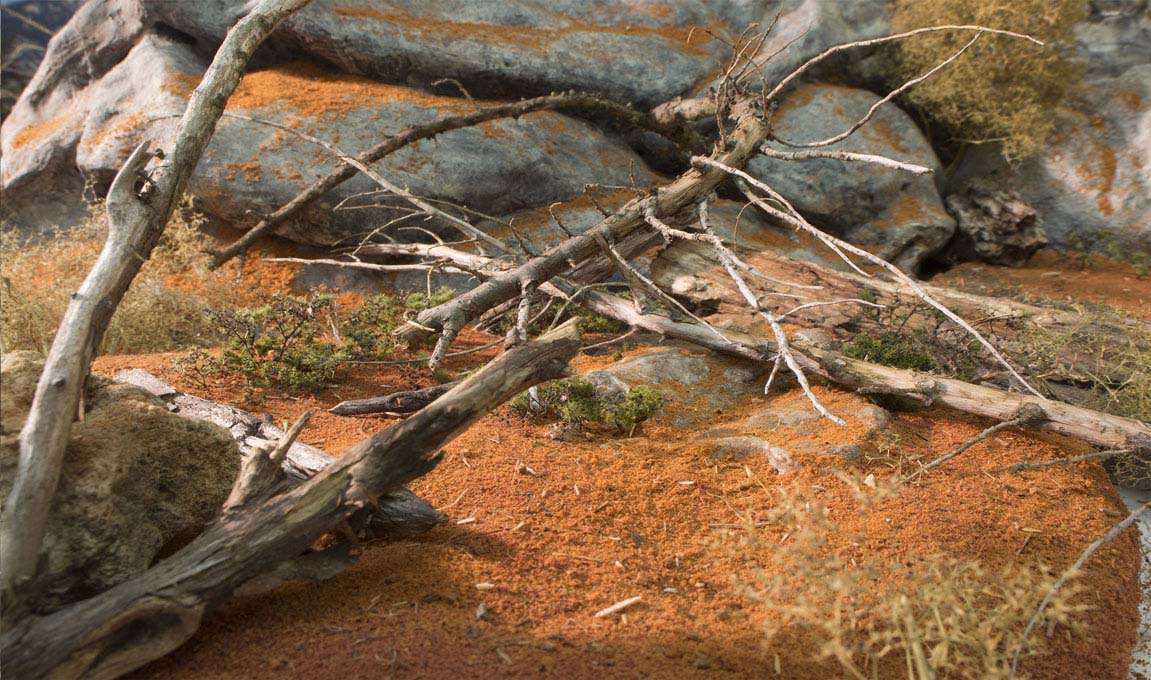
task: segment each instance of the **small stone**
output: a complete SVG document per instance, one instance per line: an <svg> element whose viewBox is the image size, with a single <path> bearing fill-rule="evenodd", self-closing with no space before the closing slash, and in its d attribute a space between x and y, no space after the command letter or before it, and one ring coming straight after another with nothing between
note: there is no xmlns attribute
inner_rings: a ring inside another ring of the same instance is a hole
<svg viewBox="0 0 1151 680"><path fill-rule="evenodd" d="M480 603L476 610L476 616L477 620L485 621L489 619L491 615L491 611L490 610L485 603Z"/></svg>

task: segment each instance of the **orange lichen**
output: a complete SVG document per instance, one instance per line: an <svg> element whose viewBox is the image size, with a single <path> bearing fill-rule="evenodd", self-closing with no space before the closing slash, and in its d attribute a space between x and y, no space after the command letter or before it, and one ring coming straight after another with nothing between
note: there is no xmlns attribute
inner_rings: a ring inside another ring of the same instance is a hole
<svg viewBox="0 0 1151 680"><path fill-rule="evenodd" d="M34 140L48 137L66 124L70 122L72 118L70 114L65 113L40 124L28 127L15 134L11 141L11 148L16 149L21 148Z"/></svg>
<svg viewBox="0 0 1151 680"><path fill-rule="evenodd" d="M227 170L226 179L230 181L234 180L238 173L244 173L247 183L258 183L262 177L262 168L258 161L248 161L250 162L230 163L225 166Z"/></svg>
<svg viewBox="0 0 1151 680"><path fill-rule="evenodd" d="M85 146L94 147L101 145L110 139L121 143L128 138L147 120L147 116L140 114L133 114L125 117L114 125L106 125L81 141Z"/></svg>
<svg viewBox="0 0 1151 680"><path fill-rule="evenodd" d="M1144 101L1140 93L1132 89L1122 89L1117 93L1119 98L1123 101L1130 110L1134 112L1141 112L1146 111L1151 108L1151 104Z"/></svg>
<svg viewBox="0 0 1151 680"><path fill-rule="evenodd" d="M517 48L525 48L537 51L548 51L561 39L574 33L632 35L658 38L690 55L706 55L709 51L703 46L715 39L706 32L677 27L656 27L633 25L617 26L587 23L557 14L567 25L562 28L507 26L476 22L452 21L391 11L363 8L338 7L334 10L337 15L353 18L375 20L390 23L403 29L405 33L446 44L459 41L472 41Z"/></svg>

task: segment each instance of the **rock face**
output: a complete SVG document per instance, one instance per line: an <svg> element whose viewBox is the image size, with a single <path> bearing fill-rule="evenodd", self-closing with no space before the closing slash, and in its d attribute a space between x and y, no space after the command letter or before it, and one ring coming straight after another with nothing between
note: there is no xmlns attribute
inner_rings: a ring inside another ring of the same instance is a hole
<svg viewBox="0 0 1151 680"><path fill-rule="evenodd" d="M423 197L443 199L489 213L503 213L578 196L588 182L649 184L655 179L633 152L588 124L556 113L541 112L450 132L395 153L376 165L383 176ZM117 65L60 111L47 106L35 112L37 124L20 129L16 114L4 134L6 192L44 181L61 183L77 169L100 188L108 186L126 155L142 139L158 140L162 147L175 125L171 116L179 113L208 63L188 44L157 35L147 35ZM290 64L248 73L229 102L228 112L284 124L333 143L349 154L360 153L403 128L444 115L472 110L467 99L432 96L420 91L327 71L307 64ZM234 118L223 118L188 187L207 214L243 228L285 203L335 166L329 151L277 129ZM408 212L389 208L350 208L381 203L368 195L378 187L362 175L348 182L279 229L279 233L300 242L320 245L345 244ZM19 191L22 200L7 207L17 222L40 218L64 202L58 189L50 194ZM79 191L71 195L78 205Z"/></svg>
<svg viewBox="0 0 1151 680"><path fill-rule="evenodd" d="M906 270L912 270L949 240L955 229L955 221L946 213L932 175L915 175L870 164L824 159L789 161L758 157L749 164L750 171L785 196L808 220L857 244L882 246L882 254ZM830 138L850 128L879 98L867 91L822 84L801 85L786 99L774 118L774 135L799 145ZM907 115L892 106L883 106L871 121L846 140L821 148L874 154L935 169L940 165L928 140ZM778 144L772 145L782 151L794 150Z"/></svg>
<svg viewBox="0 0 1151 680"><path fill-rule="evenodd" d="M425 85L445 77L460 80L474 95L486 97L521 96L571 89L600 92L624 101L650 106L687 92L715 71L728 52L726 47L703 31L690 31L694 25L728 33L759 19L765 1L759 0L684 0L673 3L574 0L514 2L428 2L424 0L404 0L382 4L373 0L318 0L288 19L274 38L274 44L337 66L341 70L392 83ZM213 46L249 6L240 0L198 0L194 2L142 0L150 16Z"/></svg>
<svg viewBox="0 0 1151 680"><path fill-rule="evenodd" d="M227 495L239 467L240 453L226 429L171 414L160 400L138 388L93 378L85 399L85 420L74 424L58 492L54 500L45 541L46 557L45 575L35 605L42 613L93 595L146 570L156 559L190 541L212 520ZM0 368L0 495L7 496L15 475L18 433L27 414L43 361L31 352L4 354Z"/></svg>
<svg viewBox="0 0 1151 680"><path fill-rule="evenodd" d="M1047 148L1038 156L1025 161L1014 169L999 159L995 148L979 147L962 161L949 185L950 194L963 192L975 181L1012 189L1039 213L1051 243L1060 247L1097 250L1127 255L1151 256L1151 64L1132 67L1117 77L1089 78L1080 88L1071 108L1058 111L1057 129Z"/></svg>
<svg viewBox="0 0 1151 680"><path fill-rule="evenodd" d="M1151 64L1151 4L1146 0L1090 0L1088 18L1075 27L1076 49L1076 60L1084 66L1089 77L1118 76L1134 65Z"/></svg>

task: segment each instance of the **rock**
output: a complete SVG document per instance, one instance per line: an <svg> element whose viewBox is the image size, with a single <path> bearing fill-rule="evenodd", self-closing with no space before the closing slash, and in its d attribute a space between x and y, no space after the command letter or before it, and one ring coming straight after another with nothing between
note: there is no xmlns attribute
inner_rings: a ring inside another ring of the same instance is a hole
<svg viewBox="0 0 1151 680"><path fill-rule="evenodd" d="M760 22L762 29L772 24L778 12L779 18L769 36L755 55L765 82L772 87L806 61L835 45L883 36L890 32L890 0L854 0L850 2L828 2L824 0L783 0L767 4ZM833 69L839 77L852 75L861 68L860 59L865 53L857 49L850 62L829 60L828 67L816 72L823 73Z"/></svg>
<svg viewBox="0 0 1151 680"><path fill-rule="evenodd" d="M677 428L687 428L716 419L716 415L739 404L743 397L757 390L762 392L762 384L759 380L764 368L754 364L725 357L695 354L687 348L673 347L665 349L657 349L642 355L627 358L600 371L617 379L630 387L638 385L649 386L664 395L668 402L662 410Z"/></svg>
<svg viewBox="0 0 1151 680"><path fill-rule="evenodd" d="M881 254L905 270L913 271L951 238L956 222L946 213L932 175L915 175L870 164L823 159L788 162L759 156L749 163L749 171L785 196L810 222L854 243L882 247ZM840 134L865 115L879 97L869 92L825 84L802 85L787 97L774 118L774 135L794 143L807 143ZM822 148L874 154L939 170L940 165L930 144L908 115L887 104L862 128L842 142ZM785 145L773 144L776 149L789 150Z"/></svg>
<svg viewBox="0 0 1151 680"><path fill-rule="evenodd" d="M402 150L375 165L389 180L429 199L443 199L491 214L500 214L578 196L589 182L626 183L633 177L644 186L656 180L634 153L586 123L556 113L539 111L516 120L501 120L447 133ZM150 34L117 66L86 90L69 109L66 134L28 138L27 132L5 131L6 189L37 173L57 175L64 170L30 167L27 158L42 154L65 157L73 153L79 170L105 188L129 151L144 136L164 142L175 123L172 119L144 124L150 119L180 111L206 64L191 46ZM329 72L304 63L249 72L229 101L228 112L282 123L336 144L347 153L358 153L412 124L473 108L466 99L432 96L416 90ZM336 165L328 151L280 130L242 120L223 117L188 187L206 213L240 228L253 226L259 216L278 208ZM354 243L382 225L410 213L400 199L365 196L379 188L362 175L349 181L279 228L279 234L302 243L324 245ZM391 233L411 237L400 222ZM37 200L61 201L58 193ZM420 222L420 228L436 228L434 223ZM380 204L404 207L364 208Z"/></svg>
<svg viewBox="0 0 1151 680"><path fill-rule="evenodd" d="M239 451L226 429L171 414L163 402L140 388L91 377L85 401L85 420L74 423L58 491L53 503L45 541L46 558L41 591L33 604L38 612L47 612L99 593L147 569L158 557L169 554L191 540L214 518L229 491L239 467ZM5 353L0 364L0 492L7 497L15 476L18 434L29 408L44 360L32 352Z"/></svg>
<svg viewBox="0 0 1151 680"><path fill-rule="evenodd" d="M1151 4L1146 0L1091 0L1088 4L1090 8L1088 18L1075 27L1076 50L1074 60L1083 66L1089 77L1113 77L1121 74L1132 66L1151 64Z"/></svg>
<svg viewBox="0 0 1151 680"><path fill-rule="evenodd" d="M754 456L764 456L777 473L784 474L798 469L796 465L786 450L770 443L758 437L748 436L733 436L712 439L708 441L712 449L708 454L714 457L738 460Z"/></svg>
<svg viewBox="0 0 1151 680"><path fill-rule="evenodd" d="M6 117L12 106L39 64L51 35L44 32L41 27L45 28L54 33L65 24L81 4L81 0L59 0L47 3L36 0L10 0L3 5L11 11L0 25L0 79L5 84L0 96L0 118Z"/></svg>
<svg viewBox="0 0 1151 680"><path fill-rule="evenodd" d="M964 193L976 181L1014 191L1038 213L1051 244L1063 248L1086 249L1133 257L1151 255L1151 134L1151 65L1129 67L1121 76L1090 78L1077 88L1075 99L1056 113L1056 130L1047 147L1037 156L1022 162L1016 169L1006 164L992 146L976 146L958 165L948 186L948 194Z"/></svg>
<svg viewBox="0 0 1151 680"><path fill-rule="evenodd" d="M956 219L958 226L956 237L949 246L949 258L959 260L979 260L1001 265L1012 266L1022 265L1038 250L1047 244L1047 237L1037 213L1016 194L1000 191L979 183L972 183L963 194L951 194L945 201L947 208Z"/></svg>
<svg viewBox="0 0 1151 680"><path fill-rule="evenodd" d="M444 77L458 80L477 97L527 96L569 89L601 92L616 99L649 106L686 93L716 70L729 53L727 46L694 27L737 33L762 14L763 0L683 1L658 5L645 2L562 0L543 2L432 2L404 0L383 5L373 0L317 0L284 22L270 41L273 45L335 65L343 71L393 83L425 86ZM149 16L199 39L211 51L248 6L241 0L198 0L191 2L144 0Z"/></svg>
<svg viewBox="0 0 1151 680"><path fill-rule="evenodd" d="M82 131L82 122L87 106L82 100L84 90L123 60L145 29L136 0L92 0L79 8L69 21L50 41L39 67L0 128L3 163L0 169L0 188L4 195L0 213L9 225L44 230L54 225L71 225L80 221L87 211L83 201L74 199L83 193L85 178L75 168L75 149ZM63 196L72 200L58 200Z"/></svg>

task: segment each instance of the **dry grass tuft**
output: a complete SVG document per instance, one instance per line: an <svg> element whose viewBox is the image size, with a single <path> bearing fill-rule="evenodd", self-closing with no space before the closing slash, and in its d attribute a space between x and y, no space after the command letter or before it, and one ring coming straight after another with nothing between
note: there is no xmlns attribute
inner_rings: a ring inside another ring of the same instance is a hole
<svg viewBox="0 0 1151 680"><path fill-rule="evenodd" d="M1014 565L998 569L941 555L918 557L899 565L865 552L851 556L838 555L828 539L841 533L825 507L787 492L767 517L768 526L750 527L735 536L733 552L750 567L750 574L736 578L737 589L752 603L767 610L767 655L803 644L815 649L812 661L829 664L828 675L859 678L1009 678L1014 650L1022 644L1023 658L1043 653L1044 634L1022 639L1022 631L1056 578L1043 568ZM1079 593L1073 583L1059 592L1045 614L1048 624L1076 629L1075 617L1086 608L1074 601ZM861 512L899 489L881 481L875 489L852 483ZM787 669L775 668L776 674L787 675Z"/></svg>
<svg viewBox="0 0 1151 680"><path fill-rule="evenodd" d="M156 352L191 346L208 346L219 340L206 319L211 288L225 286L222 278L206 271L206 256L201 252L207 244L201 229L204 219L185 204L172 218L161 241L128 292L112 320L100 348L103 354L127 354ZM42 240L31 240L7 229L0 236L0 249L4 255L0 267L0 352L28 349L46 353L73 292L79 287L100 252L106 235L103 203L95 203L84 223ZM182 290L172 283L177 273L187 277L188 271L202 280L196 290Z"/></svg>
<svg viewBox="0 0 1151 680"><path fill-rule="evenodd" d="M1029 34L1048 43L1045 48L1010 37L986 35L944 73L919 85L908 94L912 102L923 109L930 118L944 125L957 140L975 142L1000 141L1005 157L1014 163L1038 152L1054 129L1054 109L1077 79L1077 69L1063 56L1072 38L1072 27L1086 16L1086 3L1073 0L897 0L892 16L893 28L899 31L941 24L973 24ZM964 32L935 32L904 41L897 47L898 77L907 78L923 73L958 50L972 35Z"/></svg>

